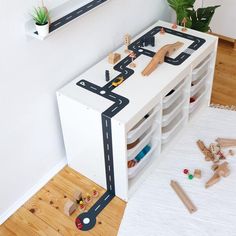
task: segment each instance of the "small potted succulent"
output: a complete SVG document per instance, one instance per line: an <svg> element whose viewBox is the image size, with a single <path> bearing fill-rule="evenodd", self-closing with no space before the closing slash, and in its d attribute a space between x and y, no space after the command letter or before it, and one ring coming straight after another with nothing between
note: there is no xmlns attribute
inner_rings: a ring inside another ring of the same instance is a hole
<svg viewBox="0 0 236 236"><path fill-rule="evenodd" d="M36 30L40 36L44 37L48 35L49 31L49 16L48 12L46 8L42 6L42 7L35 8L34 13L32 16L34 21L35 21Z"/></svg>

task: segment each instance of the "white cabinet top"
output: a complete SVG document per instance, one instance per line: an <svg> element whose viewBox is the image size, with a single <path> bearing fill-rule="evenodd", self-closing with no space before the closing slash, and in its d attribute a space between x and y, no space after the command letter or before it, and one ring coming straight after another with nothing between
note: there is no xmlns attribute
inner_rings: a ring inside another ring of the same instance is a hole
<svg viewBox="0 0 236 236"><path fill-rule="evenodd" d="M195 66L206 56L213 50L217 42L217 38L211 35L195 31L189 29L185 32L181 31L182 27L179 27L175 30L171 29L171 24L161 21L159 21L134 38L131 42L130 48L136 53L137 57L134 61L136 65L135 69L130 67L131 58L124 51L126 46L123 46L116 51L121 54L121 59L115 66L119 71L113 69L114 65L109 64L107 58L104 59L59 90L58 93L84 105L89 109L93 109L101 113L111 107L110 111L112 118L129 127L135 120L135 116L139 113L144 116L154 101L154 100L164 96L185 76L190 72L191 65ZM154 72L148 76L142 76L141 72L150 61L155 52L160 49L164 45L177 42L178 41L183 42L184 46L176 51L170 58L166 58L167 62L160 64ZM142 46L141 38L146 34L146 38L153 36L155 37L155 47L149 46ZM111 85L112 80L122 73L125 79L119 86L115 88ZM109 70L111 80L106 83L105 76L105 70ZM159 32L162 27L166 30L165 35ZM124 105L129 99L129 103L123 108L118 107Z"/></svg>

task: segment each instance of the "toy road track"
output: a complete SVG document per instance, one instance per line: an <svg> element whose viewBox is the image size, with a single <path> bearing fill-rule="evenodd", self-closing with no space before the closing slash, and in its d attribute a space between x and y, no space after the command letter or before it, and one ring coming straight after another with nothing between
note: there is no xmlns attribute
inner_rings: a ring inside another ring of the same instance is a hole
<svg viewBox="0 0 236 236"><path fill-rule="evenodd" d="M50 33L55 30L56 30L62 26L68 23L78 17L86 13L96 7L97 7L107 1L108 0L94 0L81 7L66 15L55 21L50 24L49 31ZM38 34L36 30L35 34Z"/></svg>
<svg viewBox="0 0 236 236"><path fill-rule="evenodd" d="M76 226L81 230L86 231L91 229L95 226L96 222L96 217L109 203L115 196L115 182L114 178L113 155L112 138L111 119L125 107L129 103L128 99L111 91L116 87L112 85L112 82L121 76L126 80L133 74L134 74L134 70L127 67L133 60L128 56L114 66L114 69L121 73L112 80L102 87L85 80L81 80L78 82L76 84L84 89L103 97L113 102L113 104L101 114L101 118L103 134L103 138L104 156L105 162L106 180L107 190L93 206L86 212L79 215L76 219ZM165 32L194 41L185 51L181 53L175 58L165 57L165 62L174 65L179 65L183 63L191 54L199 48L205 43L204 39L200 38L170 29L168 28L164 28ZM137 58L141 55L145 55L151 57L155 56L155 52L145 49L141 47L141 43L142 39L146 37L150 37L155 35L163 28L159 26L154 28L138 39L129 45L129 49L135 52Z"/></svg>

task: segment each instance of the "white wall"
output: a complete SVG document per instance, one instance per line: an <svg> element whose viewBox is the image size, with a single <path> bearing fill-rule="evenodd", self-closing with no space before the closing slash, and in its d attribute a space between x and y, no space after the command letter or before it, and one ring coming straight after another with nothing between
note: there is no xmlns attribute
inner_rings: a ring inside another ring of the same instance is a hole
<svg viewBox="0 0 236 236"><path fill-rule="evenodd" d="M125 33L136 34L158 19L168 20L170 16L169 11L164 0L111 0L101 7L94 10L87 15L63 28L43 42L35 39L26 37L24 26L29 17L28 13L38 1L28 0L1 0L0 26L1 30L0 43L0 159L0 184L1 188L0 201L0 224L18 207L64 165L66 159L60 127L55 92L59 88L102 58L110 51L121 44ZM60 0L44 1L51 8L66 1Z"/></svg>

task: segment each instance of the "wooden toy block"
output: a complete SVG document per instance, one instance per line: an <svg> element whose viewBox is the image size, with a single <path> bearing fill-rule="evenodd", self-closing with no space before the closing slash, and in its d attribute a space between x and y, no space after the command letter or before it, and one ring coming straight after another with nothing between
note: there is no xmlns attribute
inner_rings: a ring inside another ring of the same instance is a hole
<svg viewBox="0 0 236 236"><path fill-rule="evenodd" d="M148 76L149 75L157 68L158 64L162 64L164 61L165 56L169 56L178 49L184 45L182 42L177 42L173 44L168 44L164 46L159 50L158 51L154 56L150 62L142 72L143 77L144 76Z"/></svg>
<svg viewBox="0 0 236 236"><path fill-rule="evenodd" d="M228 162L225 162L218 166L218 167L215 171L214 175L206 182L205 187L207 188L213 185L218 182L221 178L222 177L227 177L230 173L230 171L228 167Z"/></svg>
<svg viewBox="0 0 236 236"><path fill-rule="evenodd" d="M125 51L126 53L130 53L130 51L129 51L128 47L130 44L131 40L131 36L128 34L126 34L124 38L124 43L126 47Z"/></svg>
<svg viewBox="0 0 236 236"><path fill-rule="evenodd" d="M231 139L221 138L217 138L216 140L220 146L220 147L224 148L225 147L232 147L236 146L236 139Z"/></svg>
<svg viewBox="0 0 236 236"><path fill-rule="evenodd" d="M200 180L201 176L201 170L199 169L195 169L194 172L194 177L199 178Z"/></svg>
<svg viewBox="0 0 236 236"><path fill-rule="evenodd" d="M213 164L211 167L212 170L215 171L216 171L216 169L220 166L217 164Z"/></svg>
<svg viewBox="0 0 236 236"><path fill-rule="evenodd" d="M214 158L213 162L218 163L216 162L220 162L218 161L226 158L225 157L222 151L221 150L220 145L215 143L211 143L213 144L210 144L209 148L211 152L212 153Z"/></svg>
<svg viewBox="0 0 236 236"><path fill-rule="evenodd" d="M68 216L72 215L73 213L77 208L77 204L74 202L70 200L67 200L64 206L64 213Z"/></svg>
<svg viewBox="0 0 236 236"><path fill-rule="evenodd" d="M118 53L110 53L108 57L108 62L111 64L115 64L121 59L121 55Z"/></svg>
<svg viewBox="0 0 236 236"><path fill-rule="evenodd" d="M205 160L208 161L213 161L214 159L214 157L210 150L207 148L206 147L203 141L199 140L198 139L197 144L198 146L201 151L205 156Z"/></svg>
<svg viewBox="0 0 236 236"><path fill-rule="evenodd" d="M74 202L75 200L78 204L81 200L82 198L82 192L79 190L78 190L74 192L73 196Z"/></svg>
<svg viewBox="0 0 236 236"><path fill-rule="evenodd" d="M230 156L234 156L234 154L235 154L233 150L229 150L229 154Z"/></svg>
<svg viewBox="0 0 236 236"><path fill-rule="evenodd" d="M184 191L178 183L177 181L171 180L170 184L171 186L174 190L180 199L186 207L190 213L193 213L197 211L197 208L195 206Z"/></svg>

